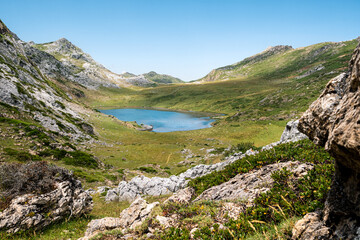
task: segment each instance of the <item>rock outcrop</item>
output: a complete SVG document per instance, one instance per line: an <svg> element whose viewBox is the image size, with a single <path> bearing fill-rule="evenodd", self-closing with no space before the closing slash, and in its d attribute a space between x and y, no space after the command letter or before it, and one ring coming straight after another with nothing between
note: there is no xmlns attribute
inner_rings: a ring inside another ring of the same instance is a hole
<svg viewBox="0 0 360 240"><path fill-rule="evenodd" d="M29 194L16 197L11 201L10 206L0 213L0 229L5 230L12 233L32 228L33 229L42 229L54 222L80 216L91 212L93 206L92 197L82 189L80 181L76 180L71 181L64 181L57 184L56 189L48 193L39 195Z"/></svg>
<svg viewBox="0 0 360 240"><path fill-rule="evenodd" d="M51 80L56 79L65 79L71 81L74 77L71 70L51 55L34 48L28 43L23 42L7 29L5 25L0 21L4 34L0 35L0 101L3 107L9 109L12 107L19 109L23 114L26 114L48 130L56 132L74 139L87 139L91 140L90 134L80 127L84 120L79 113L73 106L71 102L71 97L55 85ZM1 111L0 116L6 114Z"/></svg>
<svg viewBox="0 0 360 240"><path fill-rule="evenodd" d="M272 148L275 146L289 142L293 142L302 140L308 138L305 134L301 133L298 129L298 126L299 120L295 120L293 121L289 121L286 126L284 130L280 139L280 141L272 143L263 147L262 150L267 150Z"/></svg>
<svg viewBox="0 0 360 240"><path fill-rule="evenodd" d="M309 221L309 224L305 226L305 233L312 228L314 224L322 224L328 227L328 233L324 233L323 239L354 239L359 237L360 229L360 188L360 104L360 44L354 52L349 65L349 71L331 80L327 85L324 91L321 95L310 107L304 114L300 120L298 128L317 144L325 147L335 159L335 176L325 204L325 208L322 217L317 217L318 221ZM298 239L309 239L306 234L300 235Z"/></svg>
<svg viewBox="0 0 360 240"><path fill-rule="evenodd" d="M124 181L120 182L117 188L114 188L108 191L106 197L106 201L132 201L137 197L141 195L149 195L156 196L173 193L180 189L185 188L189 180L187 179L192 179L203 176L210 173L214 171L218 171L222 169L227 165L231 163L248 155L253 155L257 153L257 151L248 150L245 154L241 153L237 155L222 162L210 165L206 165L202 164L189 169L183 173L177 176L173 175L168 178L164 178L156 177L150 178L143 176L137 176L132 179L128 182Z"/></svg>
<svg viewBox="0 0 360 240"><path fill-rule="evenodd" d="M85 240L90 239L95 236L99 232L117 228L127 231L125 230L133 229L140 225L147 218L151 212L153 208L160 203L156 202L149 204L143 199L139 197L126 209L121 212L119 218L111 218L109 217L100 219L92 220L88 225L85 235L81 240Z"/></svg>
<svg viewBox="0 0 360 240"><path fill-rule="evenodd" d="M299 161L294 162L288 161L290 162L286 162L271 164L263 167L257 170L254 170L248 173L239 174L227 182L221 184L210 188L206 190L200 195L194 201L203 200L240 200L251 204L253 201L259 194L264 193L270 190L273 184L272 174L276 171L285 168L293 173L294 180L302 177L307 174L307 172L313 168L312 164L297 162Z"/></svg>

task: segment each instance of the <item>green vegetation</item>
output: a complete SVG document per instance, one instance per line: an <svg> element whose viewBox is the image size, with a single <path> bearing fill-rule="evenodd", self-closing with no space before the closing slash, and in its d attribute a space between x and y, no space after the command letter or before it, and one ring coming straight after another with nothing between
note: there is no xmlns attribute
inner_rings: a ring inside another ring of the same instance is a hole
<svg viewBox="0 0 360 240"><path fill-rule="evenodd" d="M314 164L314 168L306 175L298 181L294 181L291 172L285 168L279 170L273 173L274 184L270 191L262 194L254 200L254 205L246 209L246 211L240 214L237 220L228 219L224 225L229 229L221 230L216 222L216 211L217 207L207 209L205 205L221 204L217 203L204 201L192 203L189 205L170 204L163 207L165 215L171 215L176 212L183 219L181 228L172 228L160 234L160 239L183 239L183 236L188 236L192 224L197 223L200 229L194 233L197 239L243 239L251 236L255 234L262 233L270 239L277 239L280 234L286 239L291 236L291 228L287 228L282 232L271 235L266 232L273 232L277 227L290 219L295 219L315 210L323 208L327 192L330 188L331 180L334 171L333 160L323 149L316 146L308 140L299 142L280 145L271 150L239 160L233 164L228 166L225 170L192 180L189 185L196 189L198 194L209 187L217 185L225 181L229 178L239 173L247 172L252 169L257 169L267 164L279 161L293 161L310 162ZM208 217L208 221L203 220Z"/></svg>
<svg viewBox="0 0 360 240"><path fill-rule="evenodd" d="M309 140L304 140L302 141L279 145L270 150L260 152L259 154L248 156L232 164L227 166L221 171L212 173L207 175L190 181L189 186L193 187L198 195L199 194L210 187L218 185L229 180L233 177L240 173L246 173L254 169L262 168L262 166L278 162L293 161L309 162L317 164L320 163L328 163L332 161L330 155L319 147L315 145Z"/></svg>
<svg viewBox="0 0 360 240"><path fill-rule="evenodd" d="M4 148L3 151L9 156L14 158L18 161L22 162L33 161L40 161L41 159L40 157L36 155L32 155L29 153L24 151L20 151L10 148Z"/></svg>
<svg viewBox="0 0 360 240"><path fill-rule="evenodd" d="M153 167L139 167L138 170L149 173L154 173L152 174L157 173L157 169L156 171Z"/></svg>

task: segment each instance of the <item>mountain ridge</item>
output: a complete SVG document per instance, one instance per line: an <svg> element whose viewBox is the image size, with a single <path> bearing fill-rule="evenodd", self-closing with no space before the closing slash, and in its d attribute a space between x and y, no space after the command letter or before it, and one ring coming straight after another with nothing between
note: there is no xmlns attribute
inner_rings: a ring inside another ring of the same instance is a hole
<svg viewBox="0 0 360 240"><path fill-rule="evenodd" d="M180 82L181 80L165 74L157 74L154 76L147 74L143 74L137 75L130 73L119 74L111 71L96 61L88 54L65 38L60 38L58 40L46 43L36 44L32 44L32 46L42 51L44 51L54 56L55 58L74 70L76 74L88 79L88 84L84 83L86 87L97 88L100 86L109 87L129 87L133 86L146 87L151 87L155 86L159 83L171 83Z"/></svg>

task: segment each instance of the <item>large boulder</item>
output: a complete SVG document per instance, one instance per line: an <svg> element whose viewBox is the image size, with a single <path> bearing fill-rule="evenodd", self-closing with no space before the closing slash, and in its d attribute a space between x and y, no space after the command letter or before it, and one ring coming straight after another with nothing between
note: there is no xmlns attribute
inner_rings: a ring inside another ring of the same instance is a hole
<svg viewBox="0 0 360 240"><path fill-rule="evenodd" d="M80 216L91 212L93 206L92 197L82 189L80 181L76 180L72 181L64 181L56 184L56 189L48 193L39 195L27 194L14 198L6 209L0 213L0 229L4 229L11 233L18 232L19 230L34 229L41 229L49 225L54 222Z"/></svg>
<svg viewBox="0 0 360 240"><path fill-rule="evenodd" d="M327 85L324 91L321 95L310 107L304 114L300 120L299 125L299 130L306 134L312 140L317 144L325 147L335 159L335 176L326 202L323 216L320 220L330 229L328 235L323 237L330 239L353 239L358 235L360 224L360 115L360 45L358 45L354 52L349 65L349 71L331 80ZM303 236L299 236L300 239L308 239Z"/></svg>
<svg viewBox="0 0 360 240"><path fill-rule="evenodd" d="M117 229L121 229L125 231L133 229L142 224L145 219L149 216L155 206L157 206L160 202L156 202L149 204L143 199L139 196L129 207L121 212L119 218L115 218L107 217L105 218L92 220L88 225L84 237L80 238L82 240L86 240L91 239L99 233L108 230Z"/></svg>

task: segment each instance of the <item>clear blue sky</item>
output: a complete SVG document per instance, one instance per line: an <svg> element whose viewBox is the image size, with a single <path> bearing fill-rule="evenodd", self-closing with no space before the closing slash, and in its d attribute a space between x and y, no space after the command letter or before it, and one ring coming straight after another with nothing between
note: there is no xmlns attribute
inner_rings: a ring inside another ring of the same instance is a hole
<svg viewBox="0 0 360 240"><path fill-rule="evenodd" d="M52 41L65 37L91 55L97 61L113 71L119 73L125 71L140 74L153 70L157 72L170 74L185 80L193 80L202 77L215 68L234 63L263 50L267 47L281 44L299 47L326 41L341 41L353 39L360 35L359 21L360 0L272 0L111 0L0 0L0 17L10 29L25 41L40 43Z"/></svg>

